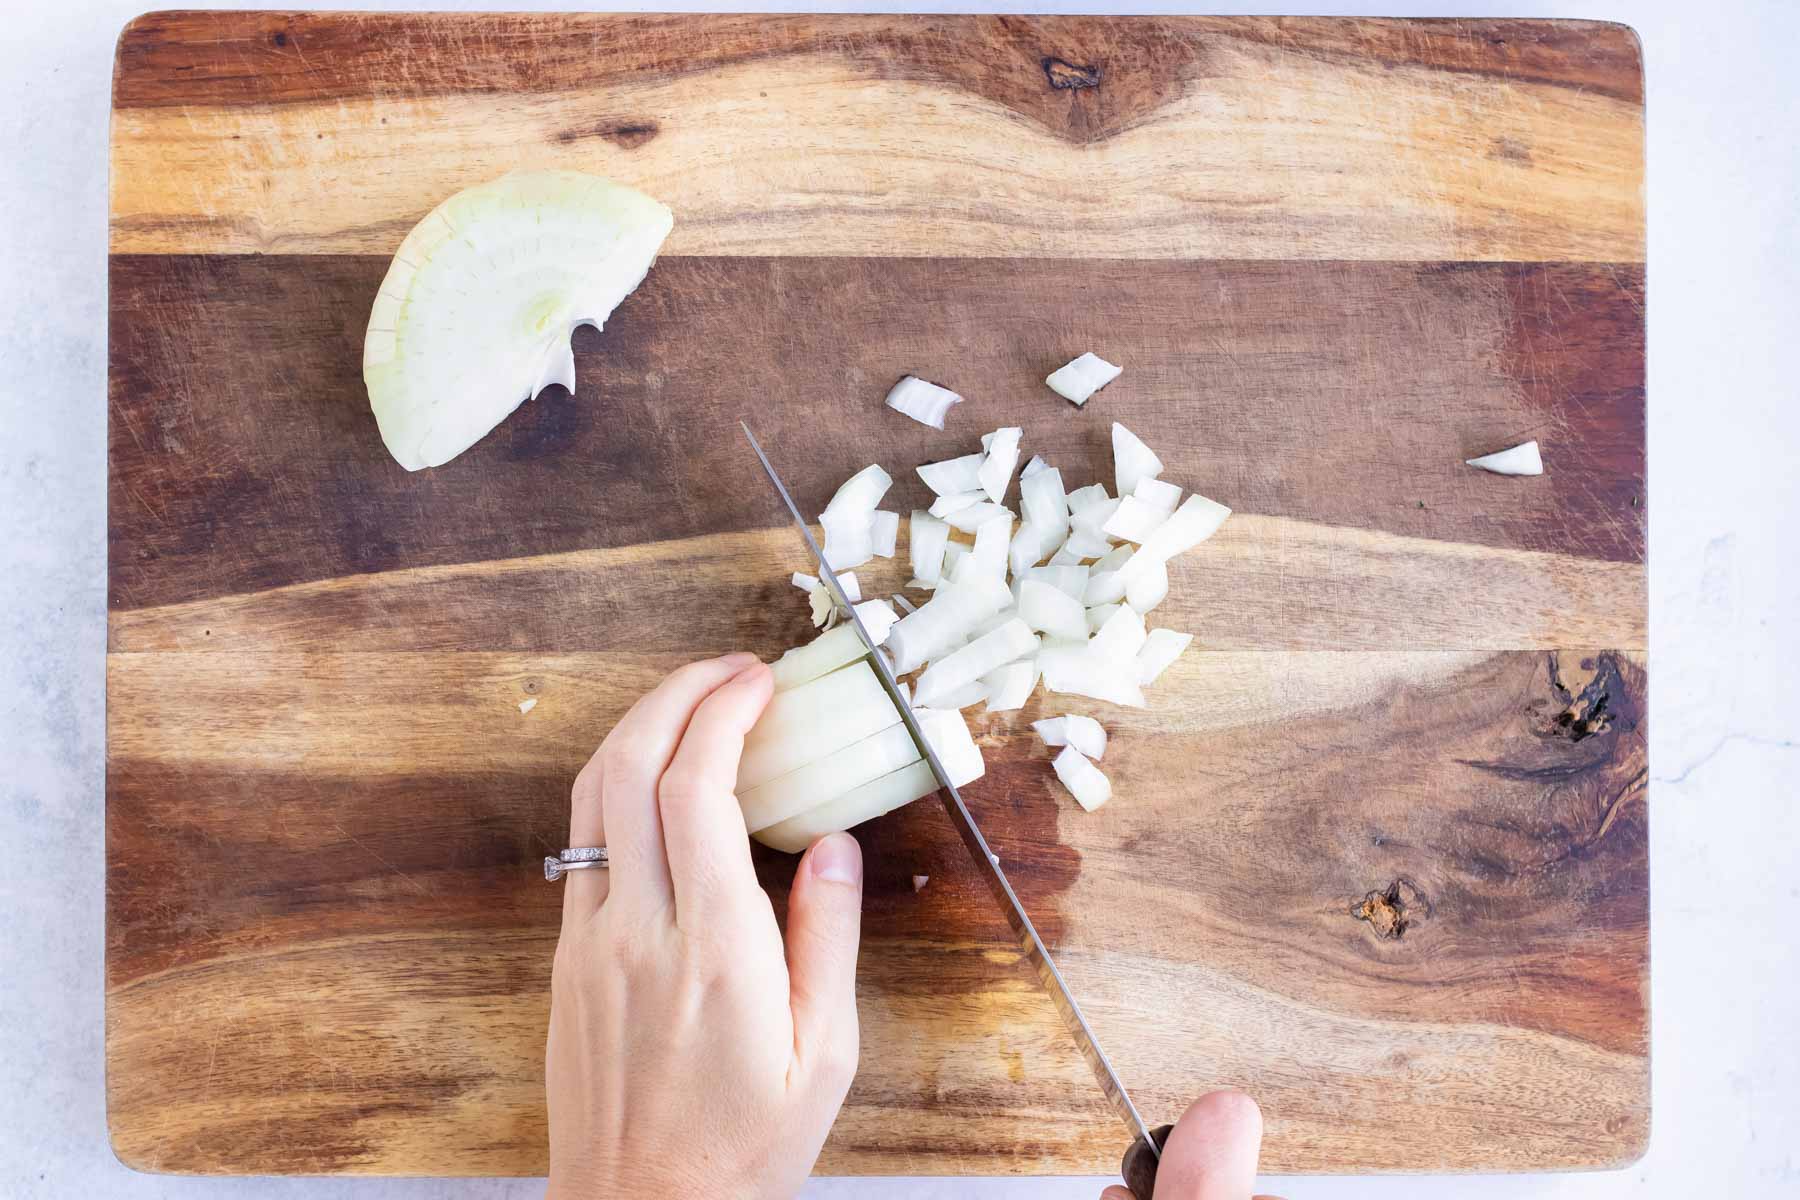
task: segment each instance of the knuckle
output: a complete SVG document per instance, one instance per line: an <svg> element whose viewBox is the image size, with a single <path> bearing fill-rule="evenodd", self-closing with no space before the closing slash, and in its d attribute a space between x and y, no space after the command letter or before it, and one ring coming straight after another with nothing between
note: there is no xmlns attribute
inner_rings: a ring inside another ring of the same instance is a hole
<svg viewBox="0 0 1800 1200"><path fill-rule="evenodd" d="M675 766L665 773L660 782L658 791L659 797L665 804L681 808L691 807L704 796L707 785L702 775L691 767Z"/></svg>

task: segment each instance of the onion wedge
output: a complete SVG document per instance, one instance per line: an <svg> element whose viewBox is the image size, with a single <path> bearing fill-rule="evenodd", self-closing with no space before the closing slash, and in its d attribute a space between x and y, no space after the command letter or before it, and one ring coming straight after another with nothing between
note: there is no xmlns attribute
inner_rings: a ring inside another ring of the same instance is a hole
<svg viewBox="0 0 1800 1200"><path fill-rule="evenodd" d="M1131 496L1142 479L1160 477L1165 465L1138 437L1120 423L1114 422L1112 426L1112 440L1115 468L1116 494L1120 497Z"/></svg>

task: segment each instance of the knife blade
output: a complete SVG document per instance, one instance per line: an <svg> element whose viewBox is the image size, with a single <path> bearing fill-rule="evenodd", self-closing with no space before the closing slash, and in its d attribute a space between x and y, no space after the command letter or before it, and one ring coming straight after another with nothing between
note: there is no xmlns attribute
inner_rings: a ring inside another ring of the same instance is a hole
<svg viewBox="0 0 1800 1200"><path fill-rule="evenodd" d="M881 684L899 711L903 724L934 775L942 803L976 867L986 881L1023 952L1096 1077L1103 1093L1134 1138L1122 1161L1122 1172L1137 1200L1150 1200L1161 1149L1170 1127L1164 1126L1152 1131L1144 1121L1016 893L967 806L927 740L884 655L880 653L780 477L746 422L739 423L763 470L801 534L818 567L819 577L844 610L869 654L869 659Z"/></svg>

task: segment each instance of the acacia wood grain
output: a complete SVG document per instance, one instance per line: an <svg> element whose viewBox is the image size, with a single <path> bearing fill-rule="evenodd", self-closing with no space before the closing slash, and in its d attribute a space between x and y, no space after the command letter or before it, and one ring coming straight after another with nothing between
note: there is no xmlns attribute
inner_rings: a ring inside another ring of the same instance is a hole
<svg viewBox="0 0 1800 1200"><path fill-rule="evenodd" d="M787 572L805 563L738 443L735 421L750 415L807 508L869 460L897 469L891 508L926 499L909 466L966 452L982 430L1013 423L1075 483L1110 475L1109 422L1122 419L1164 454L1170 478L1238 509L1219 536L1175 564L1172 595L1150 621L1199 635L1139 712L1040 694L1021 712L973 718L990 769L968 796L1143 1108L1162 1121L1205 1088L1243 1086L1263 1103L1274 1172L1614 1166L1640 1152L1648 1132L1643 178L1640 49L1628 28L1595 23L1295 19L152 13L126 27L115 70L110 279L106 1041L109 1121L119 1156L142 1169L211 1173L523 1174L545 1169L541 1042L559 896L535 865L563 842L570 778L625 706L679 661L742 647L769 657L810 634ZM859 982L864 1064L818 1168L825 1173L1110 1173L1124 1139L939 811L917 804L858 830L870 866ZM552 389L446 468L407 475L381 449L358 372L368 301L402 232L450 191L514 165L574 165L646 187L678 212L668 252L603 333L579 335L577 394ZM1030 719L1089 711L1109 727L1114 803L1085 815L1057 788ZM969 396L940 434L879 409L889 383L917 371ZM1076 411L1041 386L1047 371L1089 348L1125 365L1126 375ZM1473 473L1460 460L1531 436L1543 443L1549 474L1525 481ZM758 849L758 875L781 912L793 860ZM871 592L902 583L899 560L862 570Z"/></svg>

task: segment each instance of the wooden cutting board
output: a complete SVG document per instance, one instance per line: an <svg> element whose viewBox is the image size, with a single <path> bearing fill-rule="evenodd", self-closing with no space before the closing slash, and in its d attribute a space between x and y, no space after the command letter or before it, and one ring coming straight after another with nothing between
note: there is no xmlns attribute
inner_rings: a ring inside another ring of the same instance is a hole
<svg viewBox="0 0 1800 1200"><path fill-rule="evenodd" d="M1640 1153L1648 1131L1643 123L1639 45L1628 28L1591 23L1092 18L317 15L207 13L144 16L119 41L114 97L110 266L107 1059L113 1145L131 1166L181 1172L540 1174L546 1165L541 1059L559 894L538 861L563 844L570 779L627 703L678 662L744 647L770 658L810 632L787 572L807 564L734 429L746 415L814 511L843 476L873 460L894 468L902 512L926 498L908 466L969 451L981 431L1012 423L1073 482L1110 478L1109 422L1122 419L1165 456L1168 477L1238 510L1219 537L1174 565L1172 596L1151 621L1199 636L1140 712L1039 697L1022 712L975 718L990 770L969 795L1144 1111L1168 1121L1199 1091L1236 1085L1263 1102L1271 1172L1613 1166ZM862 1071L818 1167L822 1173L1109 1173L1125 1141L936 807L919 805L859 830L871 869L861 970ZM665 256L604 332L577 337L578 392L550 391L449 466L408 475L383 451L360 384L361 332L387 259L408 227L450 192L516 166L580 167L646 188L678 214ZM1028 721L1065 708L1097 713L1112 731L1113 804L1088 816L1058 789ZM882 410L881 395L910 371L969 396L941 435ZM1041 386L1048 369L1092 348L1126 373L1080 411ZM1461 461L1535 436L1549 473L1500 479ZM767 854L760 870L779 911L792 860Z"/></svg>

